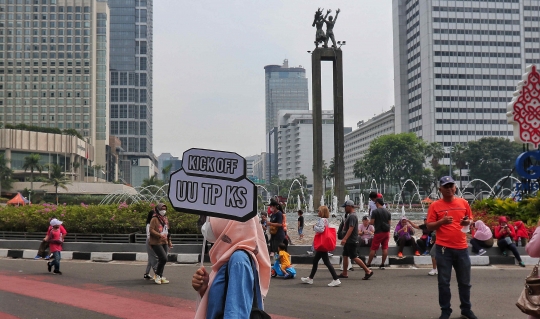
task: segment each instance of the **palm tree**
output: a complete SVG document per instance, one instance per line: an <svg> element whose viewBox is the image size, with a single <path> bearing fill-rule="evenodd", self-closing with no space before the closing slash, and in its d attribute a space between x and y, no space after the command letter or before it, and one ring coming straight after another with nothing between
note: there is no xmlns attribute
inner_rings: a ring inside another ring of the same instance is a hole
<svg viewBox="0 0 540 319"><path fill-rule="evenodd" d="M24 162L22 167L25 172L30 169L31 175L31 186L28 198L30 202L31 200L31 193L33 193L34 169L40 172L40 174L43 170L43 165L39 163L40 159L40 155L38 154L29 154L31 155L24 157Z"/></svg>
<svg viewBox="0 0 540 319"><path fill-rule="evenodd" d="M462 187L462 169L466 168L467 166L465 155L467 148L466 144L455 144L452 150L451 158L453 159L455 164L459 169L460 185L460 190Z"/></svg>
<svg viewBox="0 0 540 319"><path fill-rule="evenodd" d="M162 169L162 173L164 178L164 182L167 183L168 183L170 177L170 173L172 168L172 163L170 163Z"/></svg>
<svg viewBox="0 0 540 319"><path fill-rule="evenodd" d="M41 187L48 186L55 186L56 203L58 206L58 187L68 190L66 185L71 184L70 179L62 172L63 168L59 165L55 163L51 163L49 166L50 176L47 181L43 183Z"/></svg>
<svg viewBox="0 0 540 319"><path fill-rule="evenodd" d="M158 175L154 175L149 178L147 178L143 179L143 181L141 185L141 188L144 188L149 186L153 186L160 187L164 185L164 182L158 179L157 176ZM149 190L145 190L141 193L147 193L148 191Z"/></svg>
<svg viewBox="0 0 540 319"><path fill-rule="evenodd" d="M12 173L13 175L13 170L7 166L7 161L4 156L4 154L1 154L0 157L0 197L2 188L7 189L11 189L11 187L13 180L11 179Z"/></svg>
<svg viewBox="0 0 540 319"><path fill-rule="evenodd" d="M434 171L438 170L437 169L440 165L439 161L444 157L445 151L443 147L440 143L436 142L431 142L433 143L428 144L428 146L426 149L426 156L428 157L432 157L431 160L431 165Z"/></svg>

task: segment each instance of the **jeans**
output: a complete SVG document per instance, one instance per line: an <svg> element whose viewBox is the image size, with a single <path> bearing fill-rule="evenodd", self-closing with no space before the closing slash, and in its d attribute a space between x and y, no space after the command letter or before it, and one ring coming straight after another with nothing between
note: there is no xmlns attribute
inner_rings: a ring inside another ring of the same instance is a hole
<svg viewBox="0 0 540 319"><path fill-rule="evenodd" d="M511 250L514 256L520 263L522 260L515 244L512 241L512 244L508 244L506 240L504 238L497 240L497 244L502 253L507 249Z"/></svg>
<svg viewBox="0 0 540 319"><path fill-rule="evenodd" d="M486 241L479 240L475 238L472 238L470 241L471 246L472 244L472 249L471 249L473 253L477 253L481 250L480 249L493 247L491 246L493 245L488 245L484 242Z"/></svg>
<svg viewBox="0 0 540 319"><path fill-rule="evenodd" d="M56 251L52 253L54 260L53 258L50 262L54 267L54 271L60 271L60 267L61 253L60 251Z"/></svg>
<svg viewBox="0 0 540 319"><path fill-rule="evenodd" d="M336 273L334 268L330 262L329 257L327 252L322 252L316 251L313 260L312 270L310 274L309 278L313 279L318 268L318 263L321 258L326 266L330 272L334 280L338 279L338 277ZM349 257L345 257L343 258L347 258Z"/></svg>
<svg viewBox="0 0 540 319"><path fill-rule="evenodd" d="M158 258L158 262L156 271L156 275L162 277L165 265L168 259L168 253L167 255L168 248L169 247L165 244L161 245L153 245L151 246Z"/></svg>
<svg viewBox="0 0 540 319"><path fill-rule="evenodd" d="M153 269L154 273L156 273L158 259L154 251L150 245L149 242L149 238L147 238L146 241L146 246L148 258L147 266L146 269L145 274L149 274L150 273L150 269Z"/></svg>
<svg viewBox="0 0 540 319"><path fill-rule="evenodd" d="M451 298L450 283L453 267L456 273L456 277L458 284L458 289L460 300L461 313L471 310L470 294L471 284L470 286L471 266L471 261L468 253L468 249L457 249L447 248L437 245L436 246L436 259L438 271L439 304L441 308L442 313L451 314L452 311L450 302Z"/></svg>

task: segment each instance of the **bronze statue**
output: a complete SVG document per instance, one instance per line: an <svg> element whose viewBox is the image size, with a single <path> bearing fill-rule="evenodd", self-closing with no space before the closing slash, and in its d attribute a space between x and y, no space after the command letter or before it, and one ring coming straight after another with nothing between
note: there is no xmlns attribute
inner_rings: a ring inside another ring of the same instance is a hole
<svg viewBox="0 0 540 319"><path fill-rule="evenodd" d="M333 32L333 28L337 20L340 10L339 7L336 11L336 15L334 20L332 16L328 16L328 20L326 20L326 17L332 11L329 9L326 16L322 20L325 22L327 27L325 40L324 47L329 47L327 46L329 37L332 41L332 47L336 49L337 47Z"/></svg>
<svg viewBox="0 0 540 319"><path fill-rule="evenodd" d="M332 10L328 10L326 15L323 19L323 10L325 10L320 8L316 11L315 15L313 23L312 22L312 27L316 27L316 39L314 42L316 46L316 48L318 47L319 43L326 43L327 41L326 35L322 28L323 28L324 22L326 18L331 11ZM326 47L326 45L323 46Z"/></svg>

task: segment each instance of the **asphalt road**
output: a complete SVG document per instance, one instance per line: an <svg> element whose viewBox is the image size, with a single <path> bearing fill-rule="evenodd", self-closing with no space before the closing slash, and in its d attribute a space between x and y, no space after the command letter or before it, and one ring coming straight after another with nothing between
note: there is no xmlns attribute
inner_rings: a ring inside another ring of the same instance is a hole
<svg viewBox="0 0 540 319"><path fill-rule="evenodd" d="M48 319L81 318L193 318L196 302L196 295L190 285L191 277L197 266L189 265L167 264L164 275L171 281L169 285L157 285L141 278L146 264L138 262L120 262L100 263L85 261L61 261L62 276L49 274L44 261L23 260L0 258L0 318ZM428 268L413 269L409 268L388 268L384 270L375 270L374 276L369 281L362 281L363 273L359 268L349 274L349 279L342 279L341 287L330 288L326 286L332 279L326 267L320 267L312 285L302 284L299 277L309 275L310 267L301 264L297 269L299 278L291 280L273 279L265 303L265 310L275 318L349 318L385 319L404 318L438 318L440 313L438 305L437 279L427 275ZM523 281L532 269L528 268L500 266L496 267L472 267L472 296L473 310L479 318L527 318L516 308L515 303L523 287ZM452 284L454 314L451 318L459 318L459 301L455 279Z"/></svg>

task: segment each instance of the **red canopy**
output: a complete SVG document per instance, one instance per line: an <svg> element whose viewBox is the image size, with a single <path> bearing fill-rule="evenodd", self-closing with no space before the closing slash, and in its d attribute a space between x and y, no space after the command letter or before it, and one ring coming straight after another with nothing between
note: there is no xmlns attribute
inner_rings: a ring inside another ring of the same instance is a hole
<svg viewBox="0 0 540 319"><path fill-rule="evenodd" d="M17 195L6 203L9 205L25 205L29 203L29 201L23 197L20 193L17 193Z"/></svg>
<svg viewBox="0 0 540 319"><path fill-rule="evenodd" d="M423 201L423 202L427 203L431 203L434 201L428 197L426 197Z"/></svg>

